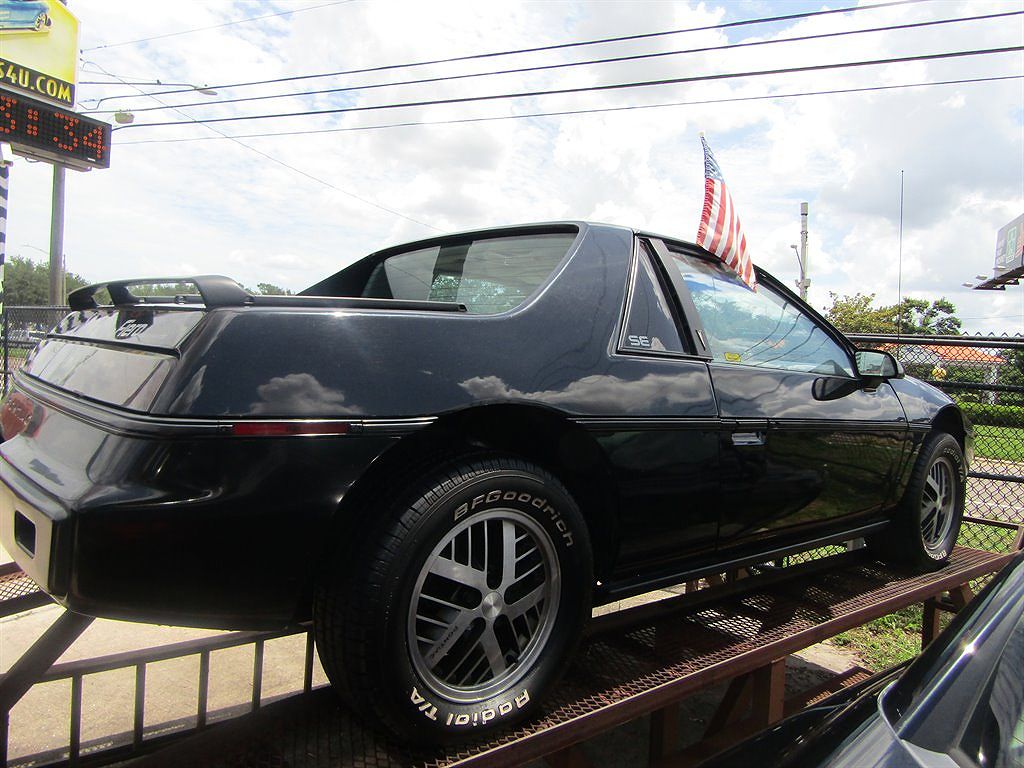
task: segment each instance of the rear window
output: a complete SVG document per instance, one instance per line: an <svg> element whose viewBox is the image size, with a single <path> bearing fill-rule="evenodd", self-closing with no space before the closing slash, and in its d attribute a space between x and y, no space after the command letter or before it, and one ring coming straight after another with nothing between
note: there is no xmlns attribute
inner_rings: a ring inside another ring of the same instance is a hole
<svg viewBox="0 0 1024 768"><path fill-rule="evenodd" d="M521 304L544 283L564 257L575 238L573 233L548 233L483 239L443 244L387 257L374 268L362 292L362 297L392 299L445 301L464 304L471 314L495 314L513 309Z"/></svg>

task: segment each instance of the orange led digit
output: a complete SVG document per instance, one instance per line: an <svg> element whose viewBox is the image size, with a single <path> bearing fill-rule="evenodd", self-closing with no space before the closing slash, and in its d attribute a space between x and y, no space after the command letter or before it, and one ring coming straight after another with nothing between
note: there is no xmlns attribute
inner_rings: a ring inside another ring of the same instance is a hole
<svg viewBox="0 0 1024 768"><path fill-rule="evenodd" d="M81 169L110 167L111 125L93 118L51 106L31 98L0 90L0 137L14 147L15 152L40 159Z"/></svg>

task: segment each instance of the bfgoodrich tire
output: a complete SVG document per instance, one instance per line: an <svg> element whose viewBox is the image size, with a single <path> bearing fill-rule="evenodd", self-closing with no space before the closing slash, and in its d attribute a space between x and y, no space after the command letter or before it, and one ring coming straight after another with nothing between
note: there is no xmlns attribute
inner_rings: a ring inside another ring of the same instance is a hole
<svg viewBox="0 0 1024 768"><path fill-rule="evenodd" d="M868 540L868 545L883 560L896 564L907 565L919 570L936 570L946 563L958 537L964 508L966 468L962 450L957 440L947 433L931 433L923 444L899 509L891 527Z"/></svg>
<svg viewBox="0 0 1024 768"><path fill-rule="evenodd" d="M314 618L317 647L327 676L358 715L366 716L407 740L442 743L510 724L526 716L556 681L578 641L591 605L592 559L586 527L574 501L558 481L542 469L511 457L494 456L459 460L429 473L378 510L364 509L362 514L380 519L354 550L339 542L338 556L326 567L315 597Z"/></svg>

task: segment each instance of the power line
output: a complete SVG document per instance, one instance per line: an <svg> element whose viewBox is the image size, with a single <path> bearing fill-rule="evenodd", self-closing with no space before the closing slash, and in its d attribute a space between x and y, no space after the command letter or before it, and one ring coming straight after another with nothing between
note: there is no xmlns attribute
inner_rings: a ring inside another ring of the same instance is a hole
<svg viewBox="0 0 1024 768"><path fill-rule="evenodd" d="M278 12L197 28L162 34L149 37L91 47L82 49L83 52L98 50L136 44L149 41L190 34L197 32L206 31L271 18L290 15L326 7L349 3L354 0L335 0L313 6Z"/></svg>
<svg viewBox="0 0 1024 768"><path fill-rule="evenodd" d="M1024 10L956 18L935 20L836 32L821 33L769 40L764 40L687 49L586 60L482 72L407 80L278 94L201 101L173 105L179 107L209 106L244 102L369 90L389 87L433 83L483 77L534 72L599 64L617 63L672 56L823 39L870 33L919 28L1024 15ZM135 113L157 111L170 108L166 106L156 106L130 110ZM93 110L90 114L113 114L123 109ZM105 97L109 99L120 97Z"/></svg>
<svg viewBox="0 0 1024 768"><path fill-rule="evenodd" d="M280 166L284 167L307 178L361 202L419 225L438 232L443 230L375 202L359 196L287 163L252 146L241 141L236 137L225 134L216 127L205 125L200 121L193 119L186 113L172 107L176 111L191 121L200 125ZM157 97L151 94L147 96L159 102Z"/></svg>
<svg viewBox="0 0 1024 768"><path fill-rule="evenodd" d="M597 92L720 80L852 68L918 61L940 60L970 56L979 56L1024 51L1024 46L1010 46L1000 48L980 49L877 59L750 71L631 82L546 90L538 90L476 96L394 103L381 105L342 107L328 109L214 118L200 120L135 123L114 128L115 131L133 128L160 127L186 124L188 122L199 122L205 124L346 113L490 101L543 96Z"/></svg>
<svg viewBox="0 0 1024 768"><path fill-rule="evenodd" d="M432 126L510 120L557 116L568 116L601 113L740 102L880 91L933 86L980 83L1024 79L1024 75L999 76L852 88L762 95L758 96L735 97L641 105L555 111L431 121L413 121L363 126L242 134L222 137L227 138L255 138L351 132L407 127ZM115 142L117 146L169 143L182 143L215 140L219 137L184 137L180 138L154 139Z"/></svg>
<svg viewBox="0 0 1024 768"><path fill-rule="evenodd" d="M928 2L934 0L893 0L869 5L848 6L843 8L764 17L710 25L573 42L493 52L489 52L453 57L330 72L282 77L263 80L216 84L208 86L213 89L226 89L347 75L367 73L506 56L575 48L587 46L655 38L702 31L730 29L745 26L794 20ZM187 92L191 89L182 89L175 91L164 91L155 95L165 95Z"/></svg>

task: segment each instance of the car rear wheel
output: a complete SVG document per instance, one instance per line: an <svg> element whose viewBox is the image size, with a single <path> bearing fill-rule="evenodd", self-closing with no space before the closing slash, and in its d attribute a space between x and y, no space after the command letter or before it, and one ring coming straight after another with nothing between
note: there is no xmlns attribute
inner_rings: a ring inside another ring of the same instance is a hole
<svg viewBox="0 0 1024 768"><path fill-rule="evenodd" d="M883 560L926 570L936 569L945 564L955 545L961 524L964 506L966 469L963 454L958 441L947 433L936 432L930 435L922 447L899 509L891 527L868 540L869 547Z"/></svg>
<svg viewBox="0 0 1024 768"><path fill-rule="evenodd" d="M340 544L318 587L314 611L316 642L328 678L358 714L365 714L406 739L439 743L514 722L527 714L557 679L576 644L589 611L592 568L587 530L575 503L561 484L542 469L512 457L494 456L459 460L431 472L387 503L382 521L353 551ZM367 519L378 512L364 508Z"/></svg>

